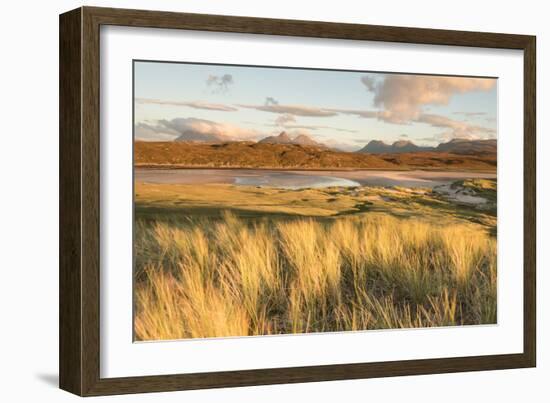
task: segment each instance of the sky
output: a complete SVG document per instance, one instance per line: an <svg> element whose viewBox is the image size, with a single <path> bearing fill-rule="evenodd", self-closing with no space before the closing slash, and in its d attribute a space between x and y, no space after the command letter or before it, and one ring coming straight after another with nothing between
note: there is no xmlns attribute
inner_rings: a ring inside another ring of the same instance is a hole
<svg viewBox="0 0 550 403"><path fill-rule="evenodd" d="M216 141L221 140L257 140L286 131L291 137L304 134L328 146L348 151L358 150L372 140L381 140L389 144L399 140L409 140L418 145L435 145L455 138L482 139L496 138L497 96L497 79L486 78L342 71L160 62L134 61L134 111L135 139L140 140L169 141L180 137L192 140Z"/></svg>

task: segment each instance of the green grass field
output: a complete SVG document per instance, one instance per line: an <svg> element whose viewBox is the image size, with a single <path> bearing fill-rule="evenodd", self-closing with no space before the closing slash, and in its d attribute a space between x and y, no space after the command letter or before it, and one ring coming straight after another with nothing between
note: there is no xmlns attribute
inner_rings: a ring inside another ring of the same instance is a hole
<svg viewBox="0 0 550 403"><path fill-rule="evenodd" d="M468 194L485 198L486 202L478 205L467 204L426 189L367 187L292 190L228 185L163 185L135 183L135 328L137 340L148 340L398 328L481 324L496 323L496 181L476 179L452 184Z"/></svg>

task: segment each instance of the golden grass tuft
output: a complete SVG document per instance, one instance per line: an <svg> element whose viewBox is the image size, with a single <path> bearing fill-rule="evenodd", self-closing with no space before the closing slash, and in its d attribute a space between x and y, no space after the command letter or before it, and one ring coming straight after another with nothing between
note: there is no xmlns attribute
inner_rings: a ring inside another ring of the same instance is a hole
<svg viewBox="0 0 550 403"><path fill-rule="evenodd" d="M244 220L225 212L221 218L190 219L185 217L168 222L137 220L135 237L136 248L135 331L138 340L150 340L377 329L484 324L496 322L496 240L481 227L473 224L438 225L414 219L400 219L385 215L346 216L327 220L301 218Z"/></svg>

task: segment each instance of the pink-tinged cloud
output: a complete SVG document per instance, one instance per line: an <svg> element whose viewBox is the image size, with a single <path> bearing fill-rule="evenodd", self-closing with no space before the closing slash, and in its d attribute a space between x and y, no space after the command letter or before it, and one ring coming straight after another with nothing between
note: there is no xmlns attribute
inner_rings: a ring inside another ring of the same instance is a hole
<svg viewBox="0 0 550 403"><path fill-rule="evenodd" d="M275 119L275 125L280 126L284 126L290 123L294 123L296 122L296 118L293 115L289 114L282 114Z"/></svg>
<svg viewBox="0 0 550 403"><path fill-rule="evenodd" d="M279 127L283 129L290 130L296 129L298 130L302 129L307 130L319 130L323 129L340 132L352 133L356 133L358 131L343 128L339 128L331 126L321 125L316 125L298 124L295 116L288 114L283 114L275 118L272 124L266 124L266 126L275 127Z"/></svg>
<svg viewBox="0 0 550 403"><path fill-rule="evenodd" d="M446 139L461 138L474 140L477 139L494 138L496 131L495 129L485 127L476 125L472 125L462 121L457 121L444 116L433 114L421 114L415 121L428 124L431 126L447 130L439 134L439 138Z"/></svg>
<svg viewBox="0 0 550 403"><path fill-rule="evenodd" d="M238 111L238 109L232 106L221 104L210 103L199 101L174 101L154 99L142 98L136 98L136 103L143 104L169 105L172 106L182 106L197 109L217 111L231 112Z"/></svg>
<svg viewBox="0 0 550 403"><path fill-rule="evenodd" d="M366 76L361 80L367 89L375 93L374 105L380 108L383 113L377 117L382 120L392 123L404 124L416 119L422 114L423 107L427 105L441 105L448 104L453 95L476 91L490 91L496 84L496 79L476 78L432 76L404 75L387 75L382 82L374 82Z"/></svg>
<svg viewBox="0 0 550 403"><path fill-rule="evenodd" d="M286 129L295 129L316 130L328 130L336 132L349 133L357 133L357 130L353 130L349 129L335 127L331 126L317 125L300 125L298 124L294 125L291 124L282 126Z"/></svg>
<svg viewBox="0 0 550 403"><path fill-rule="evenodd" d="M377 118L383 120L387 113L384 111L371 110L349 109L345 109L331 108L325 110L340 114L353 115L363 118Z"/></svg>
<svg viewBox="0 0 550 403"><path fill-rule="evenodd" d="M326 146L330 148L338 151L342 151L351 152L359 150L362 147L358 147L356 143L352 141L350 142L344 140L330 139L325 139L327 140L323 140L323 142ZM363 144L365 140L361 140L361 144Z"/></svg>
<svg viewBox="0 0 550 403"><path fill-rule="evenodd" d="M452 113L456 115L461 115L466 117L470 117L483 116L487 114L486 112L465 112L460 111Z"/></svg>
<svg viewBox="0 0 550 403"><path fill-rule="evenodd" d="M136 124L134 128L134 135L136 140L145 141L171 141L178 137L179 134L175 131L162 126L157 124L146 122L141 122Z"/></svg>
<svg viewBox="0 0 550 403"><path fill-rule="evenodd" d="M336 112L321 108L302 105L282 105L275 103L267 103L263 105L252 105L238 104L238 106L242 108L253 109L273 113L294 115L298 116L315 117L330 117L338 115Z"/></svg>
<svg viewBox="0 0 550 403"><path fill-rule="evenodd" d="M152 124L144 122L137 124L135 129L136 139L142 139L146 136L148 140L155 139L165 139L170 136L172 140L181 141L225 141L248 140L255 139L262 135L259 131L243 128L230 124L195 118L177 118L170 120L158 120Z"/></svg>

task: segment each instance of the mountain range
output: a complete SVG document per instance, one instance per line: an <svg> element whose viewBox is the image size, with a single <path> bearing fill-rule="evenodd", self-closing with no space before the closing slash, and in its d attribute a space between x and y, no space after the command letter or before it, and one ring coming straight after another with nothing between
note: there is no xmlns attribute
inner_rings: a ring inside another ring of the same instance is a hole
<svg viewBox="0 0 550 403"><path fill-rule="evenodd" d="M388 144L379 140L372 140L364 147L358 151L358 153L379 154L393 154L419 152L441 152L457 154L466 154L470 155L479 154L489 154L496 153L497 143L495 139L483 140L453 139L446 143L442 143L435 147L423 146L419 146L410 141L404 140L397 141L392 144Z"/></svg>
<svg viewBox="0 0 550 403"><path fill-rule="evenodd" d="M380 140L372 140L355 153L376 154L393 154L427 152L433 152L459 154L466 155L489 154L496 154L497 144L495 139L482 140L454 139L447 142L432 147L428 146L419 146L408 140L400 140L390 144ZM279 134L266 137L256 143L261 144L296 145L314 147L321 149L331 149L324 144L314 140L306 134L302 134L292 137L284 131ZM180 135L175 141L178 142L231 142L230 138L222 134L206 134L189 131Z"/></svg>

